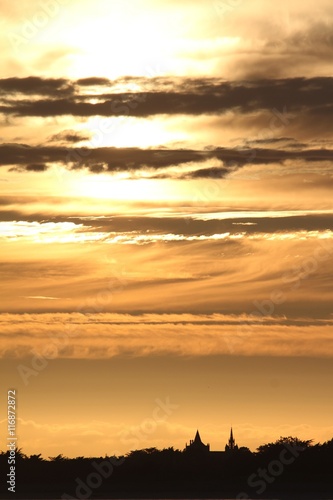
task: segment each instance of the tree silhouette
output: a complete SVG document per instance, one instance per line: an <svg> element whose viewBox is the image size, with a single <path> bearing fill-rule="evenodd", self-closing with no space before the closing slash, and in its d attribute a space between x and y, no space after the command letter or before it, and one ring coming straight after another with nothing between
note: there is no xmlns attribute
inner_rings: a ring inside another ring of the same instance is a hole
<svg viewBox="0 0 333 500"><path fill-rule="evenodd" d="M297 449L302 449L304 450L310 447L313 440L302 440L296 437L289 436L287 437L281 437L274 442L262 445L257 448L259 455L268 454L272 455L277 454L285 448L289 446L290 447L297 447Z"/></svg>
<svg viewBox="0 0 333 500"><path fill-rule="evenodd" d="M283 498L286 493L296 498L296 493L302 498L330 498L333 485L331 469L333 461L333 438L322 444L312 444L312 440L303 440L296 437L288 436L259 446L256 452L251 452L247 447L241 447L231 453L190 454L170 447L160 450L154 447L130 451L122 460L112 455L101 457L86 457L80 456L70 459L62 454L44 459L40 453L28 456L20 449L16 449L16 462L19 474L21 488L25 498L44 497L62 498L62 493L67 492L70 498L77 498L77 477L81 480L81 485L93 477L99 488L91 492L90 498L151 498L155 497L204 498L236 498L241 491L248 491L250 499L256 490L249 491L249 479L254 477L262 481L261 471L266 471L270 482L266 483L265 498ZM0 470L6 470L9 452L0 452ZM0 498L7 498L6 484L0 486ZM287 457L287 461L278 466L282 457Z"/></svg>
<svg viewBox="0 0 333 500"><path fill-rule="evenodd" d="M57 462L67 460L69 459L62 454L60 454L54 457L49 457L50 460L53 461Z"/></svg>

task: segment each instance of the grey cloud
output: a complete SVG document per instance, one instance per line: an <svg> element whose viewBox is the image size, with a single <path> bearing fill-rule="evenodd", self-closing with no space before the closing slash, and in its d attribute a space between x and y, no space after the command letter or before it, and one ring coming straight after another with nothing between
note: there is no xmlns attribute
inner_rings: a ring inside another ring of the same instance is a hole
<svg viewBox="0 0 333 500"><path fill-rule="evenodd" d="M6 166L13 165L23 166L59 162L73 169L87 168L96 173L101 172L132 172L136 170L149 169L153 172L166 167L195 162L199 164L210 159L215 159L224 162L223 168L209 168L193 167L193 177L200 178L214 178L227 174L228 170L250 164L261 164L282 163L287 160L315 161L320 162L333 159L333 151L329 149L311 149L303 151L296 151L261 148L217 148L208 150L176 149L162 149L118 148L113 147L92 149L81 147L76 148L70 147L32 147L22 144L1 144L0 149L0 165ZM169 177L174 176L171 172Z"/></svg>
<svg viewBox="0 0 333 500"><path fill-rule="evenodd" d="M82 134L72 130L66 130L51 137L48 142L50 143L55 142L76 143L89 140L90 138L89 136Z"/></svg>
<svg viewBox="0 0 333 500"><path fill-rule="evenodd" d="M332 21L327 22L323 21L317 22L296 31L292 32L289 36L281 37L277 40L269 40L266 45L266 47L277 48L284 52L297 53L299 52L303 55L315 55L318 60L322 60L326 57L331 58L331 51L333 47L333 32Z"/></svg>
<svg viewBox="0 0 333 500"><path fill-rule="evenodd" d="M81 95L79 83L63 80L45 80L31 77L35 83L36 95L42 94L43 98L31 100L30 96L34 91L34 85L24 79L14 79L0 80L0 88L12 93L19 91L28 95L30 99L10 100L4 99L0 111L5 114L20 116L38 116L43 117L68 115L84 117L93 116L127 116L144 117L162 114L170 115L183 114L201 115L206 114L222 114L229 110L235 110L240 113L248 113L264 109L277 110L277 118L288 120L288 113L317 109L317 113L325 112L330 113L332 102L331 92L333 81L331 77L285 79L233 82L229 82L218 79L174 79L172 87L168 78L164 88L161 79L151 80L149 91L140 93L130 92L110 94L110 84L107 80L108 93ZM88 102L90 98L99 99L96 103ZM85 79L91 84L95 78Z"/></svg>
<svg viewBox="0 0 333 500"><path fill-rule="evenodd" d="M14 167L9 170L12 171L16 171L20 172L24 171L33 172L43 172L47 170L48 168L48 166L46 164L42 163L32 163L34 164L23 165L25 166Z"/></svg>
<svg viewBox="0 0 333 500"><path fill-rule="evenodd" d="M260 19L247 20L246 25L234 26L230 34L243 34L244 44L230 54L228 62L221 58L220 69L234 78L240 80L269 78L273 79L303 75L309 75L324 76L331 75L331 58L333 43L333 19L332 10L326 6L324 10L319 7L301 15L295 12L294 20L291 11L293 3L284 9L280 9L278 16L266 16ZM252 39L252 29L247 29L254 21L256 28L256 37ZM255 39L259 42L257 46L253 45Z"/></svg>
<svg viewBox="0 0 333 500"><path fill-rule="evenodd" d="M117 233L138 231L142 233L149 232L149 233L182 234L187 236L196 235L203 235L207 236L215 234L219 234L228 232L232 234L243 232L249 234L262 233L262 234L283 232L310 231L321 231L333 229L333 215L326 214L301 216L261 217L239 217L236 212L233 218L227 219L217 219L203 220L197 219L195 215L186 218L182 217L163 218L149 217L134 217L130 218L121 216L117 216L110 218L98 219L92 220L88 218L81 219L61 218L56 220L63 222L68 221L82 224L89 227L91 231L104 232L117 232Z"/></svg>
<svg viewBox="0 0 333 500"><path fill-rule="evenodd" d="M84 78L77 80L77 84L84 87L87 86L102 86L109 85L110 83L110 81L108 79L100 77L87 77L89 78Z"/></svg>
<svg viewBox="0 0 333 500"><path fill-rule="evenodd" d="M13 78L0 79L0 94L14 94L18 93L36 96L40 95L47 96L56 97L60 95L68 95L74 93L74 83L62 78L54 79L45 79L38 77L31 76L24 78L11 77Z"/></svg>
<svg viewBox="0 0 333 500"><path fill-rule="evenodd" d="M231 218L223 219L223 213L217 214L216 218L205 220L199 219L196 213L190 214L186 217L159 217L123 216L115 215L99 217L61 216L53 216L43 213L35 213L27 214L18 210L0 210L0 221L21 221L45 223L51 222L56 223L70 222L82 226L82 231L88 231L102 233L130 233L139 232L143 234L148 233L152 235L157 234L178 234L187 236L198 235L209 236L228 232L232 234L241 232L248 234L266 234L286 232L309 231L324 231L333 229L333 214L324 214L288 216L276 216L246 217L237 215L237 210Z"/></svg>
<svg viewBox="0 0 333 500"><path fill-rule="evenodd" d="M225 177L230 171L230 170L226 168L216 167L212 167L210 168L198 169L186 174L181 175L179 178L182 179L200 179L205 178L220 179Z"/></svg>

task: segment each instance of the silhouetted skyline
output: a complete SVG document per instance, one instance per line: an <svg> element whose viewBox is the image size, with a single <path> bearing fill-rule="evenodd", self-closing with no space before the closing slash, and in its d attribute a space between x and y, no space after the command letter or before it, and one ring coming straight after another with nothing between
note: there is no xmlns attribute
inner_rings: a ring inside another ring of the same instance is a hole
<svg viewBox="0 0 333 500"><path fill-rule="evenodd" d="M69 499L76 498L168 498L212 498L279 498L283 499L300 498L307 499L330 498L333 484L331 470L333 455L333 439L323 444L314 444L309 440L303 440L293 437L282 437L275 442L261 445L255 453L244 447L236 447L231 434L227 452L211 452L202 442L198 430L193 441L182 452L171 447L161 450L150 448L132 451L123 456L108 455L86 458L82 456L72 459L59 455L46 460L39 454L28 457L20 450L16 450L16 463L17 471L20 475L20 484L15 492L15 498L33 498L40 497ZM0 454L0 467L4 467L9 452ZM1 483L0 498L8 498L5 486Z"/></svg>

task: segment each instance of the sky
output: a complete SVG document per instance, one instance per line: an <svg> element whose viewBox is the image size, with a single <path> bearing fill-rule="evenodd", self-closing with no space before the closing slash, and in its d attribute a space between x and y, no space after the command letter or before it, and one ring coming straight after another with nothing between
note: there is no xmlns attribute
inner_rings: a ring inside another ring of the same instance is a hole
<svg viewBox="0 0 333 500"><path fill-rule="evenodd" d="M232 424L237 444L255 450L258 445L291 435L321 443L333 437L331 388L333 383L332 285L333 257L333 160L332 89L333 7L331 1L243 0L93 0L23 0L19 3L0 0L0 132L0 271L0 368L2 384L0 427L2 439L0 449L6 449L7 389L17 390L18 445L27 455L105 456L150 447L183 449L198 429L213 450L224 450Z"/></svg>

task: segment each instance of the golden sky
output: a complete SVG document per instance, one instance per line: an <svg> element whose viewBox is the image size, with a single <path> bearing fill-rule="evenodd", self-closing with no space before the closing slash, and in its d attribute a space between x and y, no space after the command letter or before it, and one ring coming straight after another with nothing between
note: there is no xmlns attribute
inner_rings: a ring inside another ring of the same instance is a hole
<svg viewBox="0 0 333 500"><path fill-rule="evenodd" d="M332 57L333 6L329 0L310 1L232 0L189 1L151 0L23 0L19 3L1 0L0 147L0 263L2 287L0 293L1 380L18 391L19 445L26 454L102 455L154 446L183 448L199 427L203 440L216 450L224 448L232 422L237 443L253 449L284 434L321 442L332 438L333 318L332 303L333 240ZM2 397L0 420L1 435L5 436L6 422Z"/></svg>

